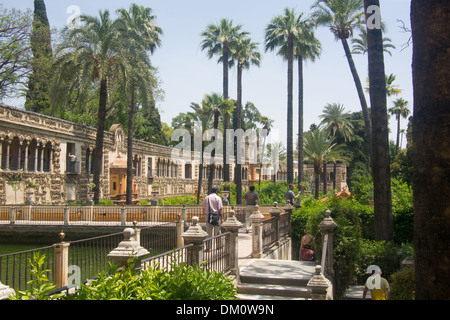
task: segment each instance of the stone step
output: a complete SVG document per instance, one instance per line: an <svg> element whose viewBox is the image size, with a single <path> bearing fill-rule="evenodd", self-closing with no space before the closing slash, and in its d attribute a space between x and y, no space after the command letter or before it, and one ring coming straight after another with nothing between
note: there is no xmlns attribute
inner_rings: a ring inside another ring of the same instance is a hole
<svg viewBox="0 0 450 320"><path fill-rule="evenodd" d="M309 300L310 298L295 297L285 296L265 295L261 295L255 294L256 295L250 294L243 294L239 293L236 295L239 300L259 301L282 300L280 301L295 300Z"/></svg>
<svg viewBox="0 0 450 320"><path fill-rule="evenodd" d="M306 287L297 286L289 285L265 284L242 283L238 285L237 290L239 294L243 294L255 296L276 296L280 297L301 298L305 299L310 298L310 290Z"/></svg>

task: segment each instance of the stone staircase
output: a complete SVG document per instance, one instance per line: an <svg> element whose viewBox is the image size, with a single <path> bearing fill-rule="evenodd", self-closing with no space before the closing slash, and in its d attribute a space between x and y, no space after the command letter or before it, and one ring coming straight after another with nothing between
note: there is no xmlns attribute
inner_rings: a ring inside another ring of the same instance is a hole
<svg viewBox="0 0 450 320"><path fill-rule="evenodd" d="M240 280L237 286L238 298L242 300L302 300L311 299L311 294L307 284L313 275L316 263L312 262L285 260L259 259L253 259L240 268Z"/></svg>

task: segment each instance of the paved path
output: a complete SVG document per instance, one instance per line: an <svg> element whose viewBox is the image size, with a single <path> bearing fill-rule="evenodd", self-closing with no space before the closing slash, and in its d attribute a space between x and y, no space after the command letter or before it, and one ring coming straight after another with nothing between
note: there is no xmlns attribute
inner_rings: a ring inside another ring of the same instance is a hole
<svg viewBox="0 0 450 320"><path fill-rule="evenodd" d="M251 260L252 246L252 233L247 233L246 234L245 229L241 228L239 231L238 240L238 263L239 267L241 267Z"/></svg>

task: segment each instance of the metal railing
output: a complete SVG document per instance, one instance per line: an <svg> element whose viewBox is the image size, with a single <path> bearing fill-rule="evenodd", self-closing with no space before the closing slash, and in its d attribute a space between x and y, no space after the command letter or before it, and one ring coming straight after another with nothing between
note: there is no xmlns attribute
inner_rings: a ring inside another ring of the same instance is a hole
<svg viewBox="0 0 450 320"><path fill-rule="evenodd" d="M231 232L226 233L217 235L217 236L204 240L203 245L203 260L205 261L204 268L213 271L222 272L226 274L231 270L232 263L231 260Z"/></svg>

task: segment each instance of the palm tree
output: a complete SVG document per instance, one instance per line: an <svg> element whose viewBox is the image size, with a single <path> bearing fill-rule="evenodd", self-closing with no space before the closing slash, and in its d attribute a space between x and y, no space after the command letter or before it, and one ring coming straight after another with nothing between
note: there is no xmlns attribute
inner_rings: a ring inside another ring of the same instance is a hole
<svg viewBox="0 0 450 320"><path fill-rule="evenodd" d="M372 118L372 143L376 148L376 152L372 149L372 174L374 186L374 212L375 240L393 241L393 227L392 204L390 182L390 170L388 126L387 113L387 96L383 46L383 37L381 29L374 28L367 31L368 54L370 98ZM380 7L379 0L364 0L365 11L367 12L369 6L373 6Z"/></svg>
<svg viewBox="0 0 450 320"><path fill-rule="evenodd" d="M202 187L203 171L203 152L204 148L203 133L208 127L211 121L212 115L211 109L202 104L202 105L195 103L191 103L190 108L194 111L187 114L198 123L195 123L194 126L198 124L201 128L194 128L194 132L199 130L201 134L200 138L201 140L201 150L194 150L199 152L199 167L198 171L197 200L197 204L201 203L200 202L200 195ZM195 136L194 139L198 139Z"/></svg>
<svg viewBox="0 0 450 320"><path fill-rule="evenodd" d="M304 156L303 147L303 135L304 127L303 123L304 97L304 92L303 88L304 86L303 67L304 61L310 60L314 62L320 55L322 50L321 43L315 36L314 31L315 25L311 19L305 19L303 22L302 32L298 34L294 41L294 58L296 58L298 63L298 103L299 107L298 116L298 187L300 191L302 188L300 184L304 177L303 166L303 160ZM287 61L288 57L288 47L286 43L280 50L280 53Z"/></svg>
<svg viewBox="0 0 450 320"><path fill-rule="evenodd" d="M372 127L371 118L365 97L363 88L354 62L352 56L347 39L351 38L355 28L360 28L362 21L364 17L363 4L362 0L316 0L315 4L311 7L316 10L311 14L318 25L328 26L336 39L340 40L343 46L346 57L355 83L363 114L365 125L365 130L369 146L370 153L372 153Z"/></svg>
<svg viewBox="0 0 450 320"><path fill-rule="evenodd" d="M288 182L293 184L293 79L294 51L295 39L300 38L305 29L307 29L309 22L303 19L303 14L297 15L293 9L286 8L284 11L284 15L279 15L275 16L265 29L265 51L271 50L270 51L287 46L287 58L288 62L287 81L287 168ZM285 54L279 51L278 55L283 55Z"/></svg>
<svg viewBox="0 0 450 320"><path fill-rule="evenodd" d="M396 148L396 154L398 153L400 136L400 124L401 118L402 118L406 119L410 113L410 110L407 108L408 102L402 98L400 98L394 101L394 107L389 108L388 110L391 115L395 115L397 122L397 127Z"/></svg>
<svg viewBox="0 0 450 320"><path fill-rule="evenodd" d="M260 121L263 125L263 130L266 130L267 133L264 137L261 155L260 160L259 182L259 186L261 182L263 162L263 159L265 152L266 137L269 135L274 122L275 121L271 119L266 116L260 116Z"/></svg>
<svg viewBox="0 0 450 320"><path fill-rule="evenodd" d="M277 181L277 174L281 163L286 161L287 157L287 154L286 149L281 141L277 141L279 142L273 142L267 145L267 162L272 166L273 176L273 182L276 183Z"/></svg>
<svg viewBox="0 0 450 320"><path fill-rule="evenodd" d="M63 41L57 48L55 53L56 59L56 87L61 89L54 90L53 95L62 96L61 91L69 94L75 90L86 91L93 81L97 81L99 85L99 94L96 143L95 149L93 182L95 186L94 191L94 202L98 203L100 195L100 179L103 163L103 143L107 105L109 93L109 85L114 82L115 77L127 63L126 59L131 56L125 52L129 49L127 42L121 35L118 19L114 21L110 18L109 11L99 11L99 19L86 15L80 15L81 24L79 28L70 29L66 27L63 32Z"/></svg>
<svg viewBox="0 0 450 320"><path fill-rule="evenodd" d="M352 45L353 43L352 50L352 54L363 54L363 55L367 54L368 50L367 41L367 30L366 28L362 28L358 38L355 38L351 39ZM385 37L383 37L383 48L384 52L390 54L388 55L392 56L390 49L396 49L395 45L391 44L392 39ZM382 23L382 29L384 32L384 26Z"/></svg>
<svg viewBox="0 0 450 320"><path fill-rule="evenodd" d="M127 145L127 173L126 204L132 204L133 170L133 147L136 87L139 87L143 98L147 101L151 91L152 76L150 72L151 67L146 51L153 53L156 48L161 45L160 35L162 35L162 30L154 24L156 18L152 13L152 9L137 5L133 3L128 12L124 9L118 10L122 24L122 35L128 39L129 49L130 54L137 53L137 57L132 60L133 62L129 70L131 70L128 81L130 94L129 103L128 128Z"/></svg>
<svg viewBox="0 0 450 320"><path fill-rule="evenodd" d="M337 145L334 137L330 137L327 131L321 130L315 129L317 130L305 132L305 142L304 146L305 156L305 160L306 160L313 164L314 171L315 177L315 197L318 198L319 196L320 180L320 176L323 172L322 170L327 158L332 158L336 157L344 152L343 145ZM323 183L326 184L326 179Z"/></svg>
<svg viewBox="0 0 450 320"><path fill-rule="evenodd" d="M229 61L230 49L239 37L247 36L246 32L241 31L242 27L241 25L234 26L232 20L225 19L221 19L218 24L211 24L200 34L203 38L201 45L202 50L207 50L208 56L210 59L214 56L219 56L218 62L223 64L223 95L224 99L229 99L228 84ZM229 174L229 165L224 159L224 181L229 182L230 179ZM224 154L226 154L227 143L225 134L224 145ZM226 120L225 123L224 128L225 130L230 126Z"/></svg>
<svg viewBox="0 0 450 320"><path fill-rule="evenodd" d="M219 117L226 114L230 114L234 108L234 103L228 99L224 99L222 95L217 93L211 93L213 94L206 95L202 102L202 107L213 115L213 128L215 132L215 139L216 143L221 142L218 138ZM211 155L212 157L210 163L208 181L208 191L211 190L215 173L215 159L213 162L215 155L215 147ZM225 157L225 154L222 155Z"/></svg>
<svg viewBox="0 0 450 320"><path fill-rule="evenodd" d="M322 120L319 125L329 132L333 137L338 138L338 135L342 137L345 142L351 141L353 133L353 125L349 118L350 114L344 112L344 106L338 103L332 103L326 105L323 110L321 115L319 116Z"/></svg>
<svg viewBox="0 0 450 320"><path fill-rule="evenodd" d="M254 42L249 38L242 36L237 38L231 50L231 65L237 64L237 95L236 118L236 129L241 129L242 117L242 73L244 69L249 69L251 65L260 66L261 59L261 55L258 50L258 43ZM241 164L240 160L236 158L236 174L235 178L236 186L236 204L242 204L242 179Z"/></svg>

